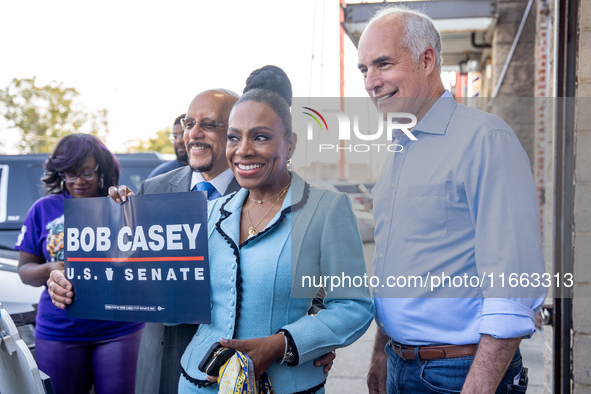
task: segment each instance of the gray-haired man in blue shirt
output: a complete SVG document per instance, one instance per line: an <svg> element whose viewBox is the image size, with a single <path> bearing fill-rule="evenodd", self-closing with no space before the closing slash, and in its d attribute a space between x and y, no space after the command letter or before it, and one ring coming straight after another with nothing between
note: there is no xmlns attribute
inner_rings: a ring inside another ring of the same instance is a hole
<svg viewBox="0 0 591 394"><path fill-rule="evenodd" d="M391 7L381 11L370 21L359 42L359 68L364 77L366 89L381 113L406 112L416 115L418 123L412 130L417 142L402 134L395 142L404 147L402 152L391 154L373 191L376 247L374 273L384 285L374 288L377 330L367 382L370 393L428 392L505 393L523 382L519 342L535 333L534 318L545 297L545 288L525 286L499 292L502 278L506 281L510 274L524 274L542 280L543 268L538 201L528 159L512 129L499 118L478 110L459 105L445 89L440 78L441 37L425 14L398 7ZM400 276L415 279L415 285L399 293L387 287Z"/></svg>

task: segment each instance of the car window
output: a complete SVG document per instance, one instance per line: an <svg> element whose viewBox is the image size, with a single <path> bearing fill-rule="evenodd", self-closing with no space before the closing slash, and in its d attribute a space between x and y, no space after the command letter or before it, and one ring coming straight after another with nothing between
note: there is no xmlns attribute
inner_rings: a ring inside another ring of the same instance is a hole
<svg viewBox="0 0 591 394"><path fill-rule="evenodd" d="M145 167L128 166L121 168L119 184L128 186L134 193L137 193L141 183L151 172L154 168L143 166Z"/></svg>
<svg viewBox="0 0 591 394"><path fill-rule="evenodd" d="M41 180L44 174L44 169L42 165L34 164L28 165L28 174L31 184L35 185L35 190L37 193L37 197L35 200L45 195L44 183Z"/></svg>
<svg viewBox="0 0 591 394"><path fill-rule="evenodd" d="M6 222L7 216L7 208L8 178L7 172L9 167L5 165L0 165L0 223Z"/></svg>
<svg viewBox="0 0 591 394"><path fill-rule="evenodd" d="M361 193L361 191L359 190L357 185L344 185L342 184L340 185L337 184L333 186L340 192L349 193Z"/></svg>
<svg viewBox="0 0 591 394"><path fill-rule="evenodd" d="M20 228L31 205L39 198L43 195L43 191L39 187L41 183L40 178L43 172L43 168L39 165L28 164L22 165L4 164L2 167L2 178L1 182L6 185L6 193L0 194L0 206L2 206L3 212L0 222L0 229L5 228Z"/></svg>

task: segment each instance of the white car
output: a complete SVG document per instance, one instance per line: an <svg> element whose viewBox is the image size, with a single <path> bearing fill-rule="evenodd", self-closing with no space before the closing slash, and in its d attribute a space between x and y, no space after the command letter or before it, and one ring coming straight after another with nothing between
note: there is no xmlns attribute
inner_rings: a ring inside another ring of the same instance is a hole
<svg viewBox="0 0 591 394"><path fill-rule="evenodd" d="M18 330L21 337L30 349L34 348L34 327L36 312L36 307L44 287L35 287L23 284L17 272L18 260L18 252L9 250L0 250L0 298L3 306L10 315Z"/></svg>
<svg viewBox="0 0 591 394"><path fill-rule="evenodd" d="M374 220L373 213L368 212L361 210L357 210L353 210L358 222L358 225L361 237L363 243L367 243L374 242L375 223Z"/></svg>
<svg viewBox="0 0 591 394"><path fill-rule="evenodd" d="M353 211L356 216L361 237L363 243L367 243L374 242L374 238L375 224L372 211L373 201L370 192L371 189L360 187L361 183L355 181L343 180L318 180L309 183L313 186L330 190L339 193L346 193L351 200ZM373 184L368 183L367 185L373 186Z"/></svg>

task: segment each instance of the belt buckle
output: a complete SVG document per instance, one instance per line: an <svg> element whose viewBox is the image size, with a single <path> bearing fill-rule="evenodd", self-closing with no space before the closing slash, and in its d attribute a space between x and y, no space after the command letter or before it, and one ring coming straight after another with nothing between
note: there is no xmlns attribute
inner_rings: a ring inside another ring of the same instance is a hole
<svg viewBox="0 0 591 394"><path fill-rule="evenodd" d="M403 360L408 361L404 355L405 354L401 351L404 349L407 349L408 347L397 343L395 342L390 338L389 343L390 345L398 356L402 358Z"/></svg>

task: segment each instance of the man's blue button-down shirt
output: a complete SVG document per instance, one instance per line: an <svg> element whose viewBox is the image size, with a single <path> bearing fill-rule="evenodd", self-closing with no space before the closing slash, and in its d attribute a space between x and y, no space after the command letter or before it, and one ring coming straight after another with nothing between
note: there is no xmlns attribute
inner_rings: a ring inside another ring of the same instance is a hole
<svg viewBox="0 0 591 394"><path fill-rule="evenodd" d="M418 141L412 141L404 134L396 142L404 147L403 152L390 154L378 182L373 190L376 246L373 275L380 277L380 284L373 291L376 308L376 319L380 328L397 342L410 345L478 343L481 334L488 334L498 338L526 337L534 333L534 319L545 298L546 291L541 276L545 273L541 247L539 206L529 160L512 129L498 117L479 110L459 105L447 91L433 106L412 131ZM509 281L510 274L538 278L541 284L511 287ZM415 283L420 275L423 285Z"/></svg>

